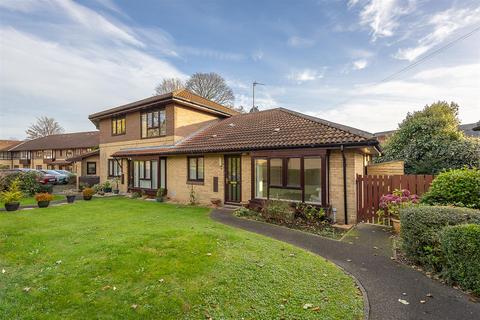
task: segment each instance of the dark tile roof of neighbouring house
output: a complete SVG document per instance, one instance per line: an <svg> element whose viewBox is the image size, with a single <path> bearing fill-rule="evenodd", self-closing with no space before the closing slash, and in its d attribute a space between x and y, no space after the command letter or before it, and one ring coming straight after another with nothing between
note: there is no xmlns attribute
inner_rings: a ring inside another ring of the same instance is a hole
<svg viewBox="0 0 480 320"><path fill-rule="evenodd" d="M227 116L235 115L239 113L238 111L209 100L204 98L185 89L181 89L168 93L151 97L137 101L99 112L90 115L89 118L92 121L96 121L103 118L125 113L150 107L150 106L161 103L167 103L173 101L193 106L201 109L207 112L211 112L222 115Z"/></svg>
<svg viewBox="0 0 480 320"><path fill-rule="evenodd" d="M61 134L57 134L35 139L26 141L10 149L10 151L18 151L41 150L60 149L64 149L85 148L94 147L99 145L99 131L91 131L89 132L82 132Z"/></svg>
<svg viewBox="0 0 480 320"><path fill-rule="evenodd" d="M99 155L99 149L97 149L92 151L84 153L83 154L72 157L66 159L66 161L73 162L80 161L82 160L90 157Z"/></svg>
<svg viewBox="0 0 480 320"><path fill-rule="evenodd" d="M126 149L116 152L114 156L158 154L205 153L276 149L286 148L319 147L346 145L378 145L377 141L372 134L356 129L306 115L283 108L278 108L258 112L238 115L213 123L190 137L172 146L163 146Z"/></svg>
<svg viewBox="0 0 480 320"><path fill-rule="evenodd" d="M16 140L0 140L0 151L7 151L10 149L23 142L24 141Z"/></svg>

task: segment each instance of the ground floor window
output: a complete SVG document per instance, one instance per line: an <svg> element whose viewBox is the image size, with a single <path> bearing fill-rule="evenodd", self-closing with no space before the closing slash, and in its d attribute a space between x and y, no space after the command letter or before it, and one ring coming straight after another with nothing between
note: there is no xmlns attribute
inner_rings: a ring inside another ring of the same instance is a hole
<svg viewBox="0 0 480 320"><path fill-rule="evenodd" d="M301 201L316 204L322 204L322 198L325 199L324 191L326 182L321 178L326 176L324 165L325 161L325 157L321 156L296 156L294 157L277 157L255 158L253 163L254 177L254 194L255 198L264 199L274 199L290 201Z"/></svg>
<svg viewBox="0 0 480 320"><path fill-rule="evenodd" d="M36 165L36 170L42 170L42 168L43 170L42 165Z"/></svg>
<svg viewBox="0 0 480 320"><path fill-rule="evenodd" d="M188 157L188 181L192 181L203 182L204 180L204 158L200 156L198 157Z"/></svg>
<svg viewBox="0 0 480 320"><path fill-rule="evenodd" d="M121 160L113 159L108 159L108 173L109 177L120 177L122 174L122 169L120 163Z"/></svg>
<svg viewBox="0 0 480 320"><path fill-rule="evenodd" d="M96 162L87 162L87 175L96 175Z"/></svg>
<svg viewBox="0 0 480 320"><path fill-rule="evenodd" d="M136 188L151 189L166 188L166 160L164 159L157 160L156 158L151 160L133 160L133 187Z"/></svg>

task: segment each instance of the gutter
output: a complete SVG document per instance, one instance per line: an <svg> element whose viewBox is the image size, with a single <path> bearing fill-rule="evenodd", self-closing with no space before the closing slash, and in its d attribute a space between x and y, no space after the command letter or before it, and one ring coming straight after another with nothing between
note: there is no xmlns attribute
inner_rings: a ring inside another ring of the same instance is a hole
<svg viewBox="0 0 480 320"><path fill-rule="evenodd" d="M344 218L345 224L348 224L348 216L347 197L347 180L346 176L347 168L346 159L344 151L344 145L341 145L340 148L342 154L343 174L343 184L344 204Z"/></svg>

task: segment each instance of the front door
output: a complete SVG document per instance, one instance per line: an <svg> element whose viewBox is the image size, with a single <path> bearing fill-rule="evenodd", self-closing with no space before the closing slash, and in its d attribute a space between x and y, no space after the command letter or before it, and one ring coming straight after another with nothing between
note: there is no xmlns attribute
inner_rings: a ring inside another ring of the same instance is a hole
<svg viewBox="0 0 480 320"><path fill-rule="evenodd" d="M241 203L241 156L236 155L234 156L225 156L225 203Z"/></svg>

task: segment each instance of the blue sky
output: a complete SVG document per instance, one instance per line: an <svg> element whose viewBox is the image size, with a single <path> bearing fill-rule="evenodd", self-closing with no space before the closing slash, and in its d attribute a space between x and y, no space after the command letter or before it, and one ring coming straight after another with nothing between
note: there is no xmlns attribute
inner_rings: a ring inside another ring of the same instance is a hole
<svg viewBox="0 0 480 320"><path fill-rule="evenodd" d="M422 0L278 1L123 1L105 0L71 1L49 0L0 0L0 138L24 138L24 129L40 115L54 116L69 132L95 129L87 118L88 114L107 108L151 96L155 86L162 78L175 77L186 78L194 72L217 72L226 79L236 94L236 105L251 106L251 84L254 80L267 84L257 90L257 104L262 109L282 106L372 132L394 129L407 113L437 100L457 101L460 105L460 119L465 123L480 121L480 31L389 81L381 80L480 25L480 5L478 1L428 1Z"/></svg>

